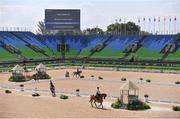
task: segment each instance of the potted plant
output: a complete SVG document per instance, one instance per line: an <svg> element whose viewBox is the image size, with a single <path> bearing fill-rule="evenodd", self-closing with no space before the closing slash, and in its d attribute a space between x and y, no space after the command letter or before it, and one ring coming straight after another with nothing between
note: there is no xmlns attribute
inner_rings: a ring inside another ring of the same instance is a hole
<svg viewBox="0 0 180 119"><path fill-rule="evenodd" d="M79 92L81 91L78 89L76 89L76 96L80 96Z"/></svg>
<svg viewBox="0 0 180 119"><path fill-rule="evenodd" d="M94 79L94 75L91 75L91 78Z"/></svg>
<svg viewBox="0 0 180 119"><path fill-rule="evenodd" d="M142 84L143 78L138 79L141 81Z"/></svg>
<svg viewBox="0 0 180 119"><path fill-rule="evenodd" d="M24 85L22 84L18 85L20 86L20 90L23 91L24 91Z"/></svg>
<svg viewBox="0 0 180 119"><path fill-rule="evenodd" d="M147 102L148 102L148 98L149 96L150 95L146 94L144 96L144 101Z"/></svg>

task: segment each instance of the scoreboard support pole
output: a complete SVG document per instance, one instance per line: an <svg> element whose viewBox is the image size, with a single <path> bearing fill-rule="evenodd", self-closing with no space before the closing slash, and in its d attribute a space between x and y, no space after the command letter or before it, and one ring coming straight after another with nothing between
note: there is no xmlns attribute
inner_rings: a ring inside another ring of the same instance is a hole
<svg viewBox="0 0 180 119"><path fill-rule="evenodd" d="M61 56L63 60L62 59L63 63L65 59L65 54L66 50L65 45L65 34L66 36L65 32L62 36L61 45ZM63 45L63 49L62 47Z"/></svg>

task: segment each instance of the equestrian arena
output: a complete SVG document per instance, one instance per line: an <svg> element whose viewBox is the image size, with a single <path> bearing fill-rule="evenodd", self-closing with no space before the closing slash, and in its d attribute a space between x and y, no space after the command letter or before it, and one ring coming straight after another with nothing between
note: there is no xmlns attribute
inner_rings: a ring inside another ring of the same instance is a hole
<svg viewBox="0 0 180 119"><path fill-rule="evenodd" d="M49 80L30 81L22 83L9 82L8 79L12 73L1 73L0 76L0 117L6 117L21 118L25 117L30 118L36 117L47 118L58 118L56 117L67 118L65 117L72 118L74 117L79 118L141 118L145 117L152 118L180 118L179 112L173 111L172 108L173 105L180 105L180 86L175 84L174 82L179 81L180 74L164 73L140 72L122 71L98 70L82 69L82 74L85 78L76 78L71 75L77 69L69 68L63 68L59 69L50 69L46 71L51 77L56 89L56 97L52 97L49 88ZM144 101L144 94L149 94L149 104L152 109L141 111L131 111L120 109L115 109L111 108L111 103L115 101L120 95L120 87L127 81L121 81L122 76L129 80L130 80L139 87L139 98ZM99 86L102 93L107 93L107 98L103 101L104 109L92 107L90 103L89 104L90 95L95 94L97 85ZM60 94L64 94L69 96L69 99L65 100L59 98ZM38 92L41 95L38 97L33 97L31 96L34 91ZM10 89L12 92L12 94L4 94L5 89ZM65 78L66 70L70 73L70 78ZM75 90L80 89L80 96L76 96ZM21 91L19 85L24 83L24 91ZM151 82L149 84L145 81L150 78ZM28 73L29 76L34 73L34 71ZM103 79L98 79L99 76L103 77ZM142 81L138 80L143 77ZM91 77L92 74L95 77Z"/></svg>
<svg viewBox="0 0 180 119"><path fill-rule="evenodd" d="M180 0L82 0L0 0L0 118L85 118L126 118L139 119L143 118L174 119L180 119L180 19Z"/></svg>

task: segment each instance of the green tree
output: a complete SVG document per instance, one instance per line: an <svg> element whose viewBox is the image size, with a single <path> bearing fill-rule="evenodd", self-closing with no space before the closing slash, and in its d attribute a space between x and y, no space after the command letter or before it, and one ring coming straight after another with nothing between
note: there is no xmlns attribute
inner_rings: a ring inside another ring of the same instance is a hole
<svg viewBox="0 0 180 119"><path fill-rule="evenodd" d="M129 34L136 34L140 33L140 27L134 23L132 22L129 22L125 23L117 23L111 24L108 26L107 27L107 31L105 31L109 34L122 34L120 35Z"/></svg>
<svg viewBox="0 0 180 119"><path fill-rule="evenodd" d="M49 34L49 32L50 31L46 30L45 25L43 21L39 21L37 25L38 27L37 34L46 35L44 34Z"/></svg>
<svg viewBox="0 0 180 119"><path fill-rule="evenodd" d="M101 29L97 27L93 28L88 28L84 30L83 30L82 34L94 35L101 34L101 35L104 34L104 31Z"/></svg>

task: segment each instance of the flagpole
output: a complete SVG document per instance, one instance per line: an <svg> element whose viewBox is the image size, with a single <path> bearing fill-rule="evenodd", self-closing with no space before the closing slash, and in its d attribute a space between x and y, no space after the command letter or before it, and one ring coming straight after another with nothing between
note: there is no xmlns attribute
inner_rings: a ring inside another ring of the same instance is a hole
<svg viewBox="0 0 180 119"><path fill-rule="evenodd" d="M166 29L165 27L166 23L165 25L166 19L164 16L164 34L166 34Z"/></svg>
<svg viewBox="0 0 180 119"><path fill-rule="evenodd" d="M140 24L140 18L138 18L138 26L140 27L139 32L139 36L140 34L141 29Z"/></svg>
<svg viewBox="0 0 180 119"><path fill-rule="evenodd" d="M148 29L149 33L151 32L150 29L150 25L151 19L149 17L149 31Z"/></svg>
<svg viewBox="0 0 180 119"><path fill-rule="evenodd" d="M159 18L158 24L159 30L159 35L160 33L160 16Z"/></svg>
<svg viewBox="0 0 180 119"><path fill-rule="evenodd" d="M170 16L169 23L169 34L171 34L171 18Z"/></svg>
<svg viewBox="0 0 180 119"><path fill-rule="evenodd" d="M175 31L174 34L176 34L176 16L174 19L174 27Z"/></svg>
<svg viewBox="0 0 180 119"><path fill-rule="evenodd" d="M146 31L145 24L145 17L143 18L144 30L144 35L145 33L145 29Z"/></svg>
<svg viewBox="0 0 180 119"><path fill-rule="evenodd" d="M125 36L126 34L126 18L124 18L125 28Z"/></svg>
<svg viewBox="0 0 180 119"><path fill-rule="evenodd" d="M156 20L154 16L154 35L155 33L155 24Z"/></svg>
<svg viewBox="0 0 180 119"><path fill-rule="evenodd" d="M122 29L121 18L119 19L120 25L120 35L122 35Z"/></svg>

